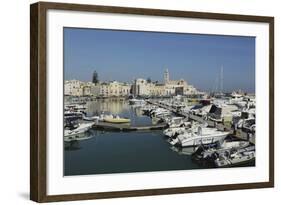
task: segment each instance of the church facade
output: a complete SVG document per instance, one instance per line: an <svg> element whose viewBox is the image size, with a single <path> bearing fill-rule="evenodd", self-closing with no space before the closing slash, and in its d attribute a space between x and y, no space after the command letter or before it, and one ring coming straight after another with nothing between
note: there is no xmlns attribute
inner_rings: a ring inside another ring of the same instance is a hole
<svg viewBox="0 0 281 205"><path fill-rule="evenodd" d="M193 86L188 84L184 79L174 80L170 80L170 76L167 68L164 73L164 77L163 82L165 82L161 84L153 82L148 82L144 79L139 78L134 81L132 89L134 95L137 96L163 96L184 95L194 95L198 94L198 93L197 89Z"/></svg>

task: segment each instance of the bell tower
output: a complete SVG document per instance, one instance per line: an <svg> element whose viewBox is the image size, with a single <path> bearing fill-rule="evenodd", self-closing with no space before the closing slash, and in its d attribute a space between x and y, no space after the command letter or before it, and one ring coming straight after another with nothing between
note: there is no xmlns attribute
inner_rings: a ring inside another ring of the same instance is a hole
<svg viewBox="0 0 281 205"><path fill-rule="evenodd" d="M169 82L169 73L167 68L164 73L164 82L165 84Z"/></svg>

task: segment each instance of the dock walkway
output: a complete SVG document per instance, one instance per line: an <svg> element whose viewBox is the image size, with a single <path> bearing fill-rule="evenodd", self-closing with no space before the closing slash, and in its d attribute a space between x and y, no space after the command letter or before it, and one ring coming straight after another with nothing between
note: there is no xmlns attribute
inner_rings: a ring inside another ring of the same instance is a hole
<svg viewBox="0 0 281 205"><path fill-rule="evenodd" d="M128 123L122 123L118 124L103 122L99 122L94 125L94 127L97 129L105 130L118 131L139 131L156 130L161 130L167 127L167 124L165 123L158 124L154 125L144 126L132 126Z"/></svg>

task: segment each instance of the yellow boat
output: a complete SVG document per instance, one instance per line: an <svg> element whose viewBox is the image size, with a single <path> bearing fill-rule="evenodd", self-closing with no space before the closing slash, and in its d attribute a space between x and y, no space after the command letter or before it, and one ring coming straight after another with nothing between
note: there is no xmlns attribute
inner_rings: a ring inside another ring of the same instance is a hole
<svg viewBox="0 0 281 205"><path fill-rule="evenodd" d="M106 122L113 123L130 123L130 119L117 117L106 117L108 118L104 118L105 123Z"/></svg>

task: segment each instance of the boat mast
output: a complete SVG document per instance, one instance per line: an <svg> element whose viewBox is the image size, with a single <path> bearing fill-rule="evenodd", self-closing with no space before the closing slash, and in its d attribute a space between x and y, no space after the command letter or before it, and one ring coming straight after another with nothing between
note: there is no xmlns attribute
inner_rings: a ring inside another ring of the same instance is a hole
<svg viewBox="0 0 281 205"><path fill-rule="evenodd" d="M221 83L220 81L220 92L223 93L223 66L221 66L220 79Z"/></svg>

